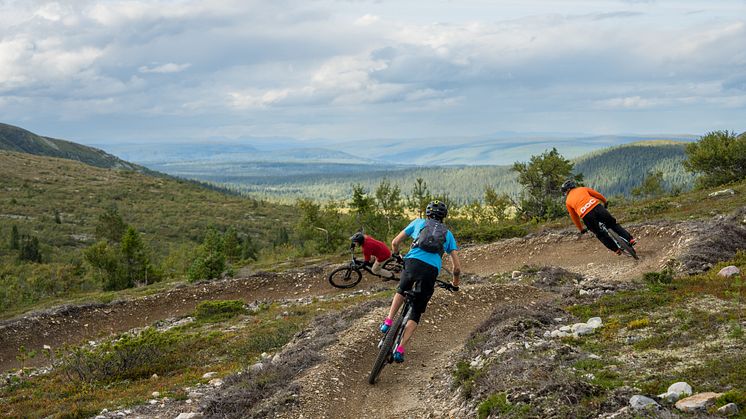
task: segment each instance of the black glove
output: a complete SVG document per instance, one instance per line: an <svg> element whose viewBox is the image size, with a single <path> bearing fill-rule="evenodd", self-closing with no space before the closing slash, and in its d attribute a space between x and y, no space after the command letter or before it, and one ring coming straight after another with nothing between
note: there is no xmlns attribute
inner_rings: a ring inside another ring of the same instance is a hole
<svg viewBox="0 0 746 419"><path fill-rule="evenodd" d="M579 234L582 235L588 232L588 229L587 228L583 228L580 232Z"/></svg>
<svg viewBox="0 0 746 419"><path fill-rule="evenodd" d="M604 208L608 208L609 202L607 201L605 202L603 202L603 204Z"/></svg>

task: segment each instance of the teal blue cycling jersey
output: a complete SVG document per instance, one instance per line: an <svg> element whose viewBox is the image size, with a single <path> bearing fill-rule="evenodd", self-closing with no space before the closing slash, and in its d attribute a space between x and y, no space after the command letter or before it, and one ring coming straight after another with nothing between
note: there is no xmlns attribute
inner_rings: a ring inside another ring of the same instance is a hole
<svg viewBox="0 0 746 419"><path fill-rule="evenodd" d="M435 267L439 272L442 267L442 258L440 254L427 252L419 248L415 247L410 250L403 258L411 258L420 260ZM412 221L403 231L414 240L416 240L420 232L425 226L427 220L418 218ZM449 229L446 235L446 240L443 247L445 253L450 253L455 250L458 250L457 244L455 238Z"/></svg>

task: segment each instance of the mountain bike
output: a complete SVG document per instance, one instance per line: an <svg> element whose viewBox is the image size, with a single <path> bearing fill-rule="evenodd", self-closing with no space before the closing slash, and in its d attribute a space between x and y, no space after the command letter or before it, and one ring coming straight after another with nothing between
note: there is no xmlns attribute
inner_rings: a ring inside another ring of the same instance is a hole
<svg viewBox="0 0 746 419"><path fill-rule="evenodd" d="M614 231L607 228L604 223L600 222L599 225L599 229L610 237L621 251L626 253L631 256L636 260L639 260L635 250L625 239L620 236Z"/></svg>
<svg viewBox="0 0 746 419"><path fill-rule="evenodd" d="M394 278L389 278L373 273L370 267L366 265L364 261L359 260L355 257L354 250L351 248L352 259L348 265L335 269L328 275L328 279L331 285L338 288L352 288L361 281L363 271L383 279L383 281L398 280L396 275L400 274L403 269L404 265L403 259L399 254L395 254L384 263L382 268L395 274Z"/></svg>
<svg viewBox="0 0 746 419"><path fill-rule="evenodd" d="M387 332L381 339L378 345L379 351L368 378L369 384L374 384L377 378L385 365L393 362L393 358L394 352L401 342L404 332L405 327L412 314L415 293L412 290L404 292L405 300L394 322ZM459 288L447 282L436 279L436 286L452 292L460 290Z"/></svg>

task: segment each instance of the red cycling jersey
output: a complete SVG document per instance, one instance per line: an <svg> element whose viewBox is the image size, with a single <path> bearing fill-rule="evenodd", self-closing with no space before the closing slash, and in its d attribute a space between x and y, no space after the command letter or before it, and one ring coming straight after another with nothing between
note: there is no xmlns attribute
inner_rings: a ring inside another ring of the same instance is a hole
<svg viewBox="0 0 746 419"><path fill-rule="evenodd" d="M366 235L362 247L364 258L365 261L369 261L371 256L375 256L378 261L383 262L391 257L391 252L385 243L377 240L370 236Z"/></svg>

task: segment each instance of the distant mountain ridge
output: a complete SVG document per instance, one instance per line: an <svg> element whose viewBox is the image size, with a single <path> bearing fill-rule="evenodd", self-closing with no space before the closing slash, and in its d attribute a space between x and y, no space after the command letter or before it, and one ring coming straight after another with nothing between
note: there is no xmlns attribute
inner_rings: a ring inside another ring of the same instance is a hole
<svg viewBox="0 0 746 419"><path fill-rule="evenodd" d="M359 184L369 191L373 191L385 179L398 186L405 194L409 194L418 176L425 179L431 191L437 194L448 193L451 198L462 203L483 199L485 185L492 186L496 191L518 196L522 190L510 165L435 166L371 165L292 163L261 163L241 162L208 164L202 161L177 163L172 165L154 166L159 170L182 177L215 183L257 198L290 202L298 198L307 198L321 200L348 200L351 193L351 185ZM584 174L585 184L597 189L605 195L630 195L632 188L639 186L648 172L658 170L663 171L665 187L687 190L693 186L695 176L685 171L682 164L685 158L685 142L647 140L594 151L571 160L575 163L575 172ZM528 161L532 155L526 153L516 161Z"/></svg>
<svg viewBox="0 0 746 419"><path fill-rule="evenodd" d="M100 168L131 170L141 172L151 172L150 170L142 166L128 162L99 149L64 140L41 136L24 129L11 125L0 123L0 150L25 153L39 156L54 157L77 161Z"/></svg>

